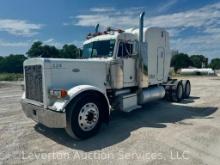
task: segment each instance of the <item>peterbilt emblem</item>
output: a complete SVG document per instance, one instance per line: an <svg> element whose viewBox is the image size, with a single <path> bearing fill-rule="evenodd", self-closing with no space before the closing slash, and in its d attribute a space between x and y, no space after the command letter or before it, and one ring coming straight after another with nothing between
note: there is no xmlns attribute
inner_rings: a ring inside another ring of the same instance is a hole
<svg viewBox="0 0 220 165"><path fill-rule="evenodd" d="M80 72L80 69L76 68L72 69L72 72Z"/></svg>

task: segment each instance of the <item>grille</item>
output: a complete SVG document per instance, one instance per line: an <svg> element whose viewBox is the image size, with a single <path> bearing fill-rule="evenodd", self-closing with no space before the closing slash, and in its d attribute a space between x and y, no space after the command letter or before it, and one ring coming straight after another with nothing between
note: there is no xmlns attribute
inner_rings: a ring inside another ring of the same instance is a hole
<svg viewBox="0 0 220 165"><path fill-rule="evenodd" d="M42 66L40 65L32 65L30 66L25 66L25 76L26 94L26 98L32 100L38 101L39 102L43 102L43 97L42 80Z"/></svg>

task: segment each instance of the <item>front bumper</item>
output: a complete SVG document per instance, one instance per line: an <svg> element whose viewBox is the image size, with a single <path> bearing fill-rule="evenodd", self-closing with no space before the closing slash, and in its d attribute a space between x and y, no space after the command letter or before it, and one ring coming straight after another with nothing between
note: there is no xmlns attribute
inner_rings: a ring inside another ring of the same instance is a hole
<svg viewBox="0 0 220 165"><path fill-rule="evenodd" d="M50 128L65 128L66 126L66 114L63 112L59 112L53 111L49 109L45 109L42 107L34 105L29 103L24 100L21 100L21 102L22 108L24 112L27 117L32 119L37 122L42 124Z"/></svg>

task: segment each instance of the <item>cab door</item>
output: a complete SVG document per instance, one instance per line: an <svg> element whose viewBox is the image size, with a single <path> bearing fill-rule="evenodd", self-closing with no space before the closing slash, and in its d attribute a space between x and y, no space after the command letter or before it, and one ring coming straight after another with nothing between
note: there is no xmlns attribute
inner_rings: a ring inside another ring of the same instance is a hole
<svg viewBox="0 0 220 165"><path fill-rule="evenodd" d="M119 57L122 61L123 67L123 86L126 87L135 86L136 84L136 71L135 67L136 63L136 59L133 55L134 45L132 42L121 42L119 43L118 52L118 59Z"/></svg>

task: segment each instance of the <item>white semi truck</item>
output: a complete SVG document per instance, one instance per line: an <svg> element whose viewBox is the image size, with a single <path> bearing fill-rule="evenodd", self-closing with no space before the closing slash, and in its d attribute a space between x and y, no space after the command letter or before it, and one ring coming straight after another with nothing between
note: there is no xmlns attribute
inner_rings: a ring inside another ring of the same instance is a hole
<svg viewBox="0 0 220 165"><path fill-rule="evenodd" d="M171 53L169 43L169 33L162 28L143 28L143 24L144 12L140 16L140 23L138 29L119 30L109 28L103 32L99 32L97 27L95 33L88 35L86 40L83 45L83 51L81 59L63 59L41 58L30 58L24 62L24 72L25 90L21 100L22 108L26 116L50 128L65 128L66 132L72 137L78 139L83 139L88 138L97 133L103 123L109 122L110 112L114 110L129 112L140 107L147 102L165 98L172 101L178 102L185 98L189 97L191 88L189 80L181 80L171 79L169 75L171 57Z"/></svg>

